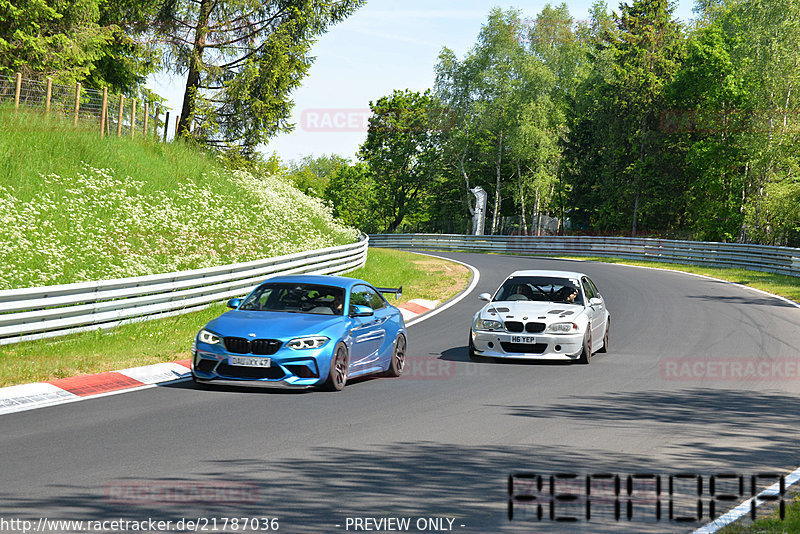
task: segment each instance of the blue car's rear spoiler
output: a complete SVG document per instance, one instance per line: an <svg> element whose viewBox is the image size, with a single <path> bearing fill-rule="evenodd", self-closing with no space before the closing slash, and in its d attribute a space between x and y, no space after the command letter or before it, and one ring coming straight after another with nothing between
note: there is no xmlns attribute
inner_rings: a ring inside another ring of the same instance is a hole
<svg viewBox="0 0 800 534"><path fill-rule="evenodd" d="M386 288L376 287L377 290L382 293L391 293L395 294L395 298L398 299L402 296L402 286L401 286L397 288Z"/></svg>

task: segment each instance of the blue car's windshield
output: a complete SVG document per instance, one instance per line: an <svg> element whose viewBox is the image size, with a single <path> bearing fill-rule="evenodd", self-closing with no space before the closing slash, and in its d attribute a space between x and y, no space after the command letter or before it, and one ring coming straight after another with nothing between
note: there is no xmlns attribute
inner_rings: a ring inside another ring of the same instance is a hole
<svg viewBox="0 0 800 534"><path fill-rule="evenodd" d="M568 279L545 277L518 276L507 279L495 295L494 301L509 301L518 300L537 301L574 304L582 302L582 295L579 287Z"/></svg>
<svg viewBox="0 0 800 534"><path fill-rule="evenodd" d="M329 315L343 315L344 288L321 285L301 283L267 283L260 286L248 296L239 309L251 311L272 311Z"/></svg>

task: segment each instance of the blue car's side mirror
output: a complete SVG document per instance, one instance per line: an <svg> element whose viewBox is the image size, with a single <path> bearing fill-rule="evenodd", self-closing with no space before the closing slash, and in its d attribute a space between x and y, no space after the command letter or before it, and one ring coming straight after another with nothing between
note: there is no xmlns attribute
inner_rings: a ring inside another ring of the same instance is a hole
<svg viewBox="0 0 800 534"><path fill-rule="evenodd" d="M233 298L228 301L227 304L228 307L234 309L238 308L241 303L243 299L241 298Z"/></svg>
<svg viewBox="0 0 800 534"><path fill-rule="evenodd" d="M368 317L374 315L374 310L366 306L360 305L353 305L351 308L351 314L350 312L351 317Z"/></svg>

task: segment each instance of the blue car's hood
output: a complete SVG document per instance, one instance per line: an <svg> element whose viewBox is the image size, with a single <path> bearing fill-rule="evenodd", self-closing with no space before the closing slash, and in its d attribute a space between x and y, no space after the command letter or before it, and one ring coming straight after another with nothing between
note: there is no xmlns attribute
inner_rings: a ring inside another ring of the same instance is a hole
<svg viewBox="0 0 800 534"><path fill-rule="evenodd" d="M209 322L205 328L223 337L231 336L248 338L250 334L257 334L253 337L275 339L320 334L324 335L333 334L335 330L343 328L346 318L342 316L323 315L300 313L232 310Z"/></svg>

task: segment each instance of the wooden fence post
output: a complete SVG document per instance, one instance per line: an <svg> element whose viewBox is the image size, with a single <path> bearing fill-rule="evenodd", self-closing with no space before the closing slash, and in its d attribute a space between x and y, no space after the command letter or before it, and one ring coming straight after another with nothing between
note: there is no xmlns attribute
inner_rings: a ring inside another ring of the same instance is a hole
<svg viewBox="0 0 800 534"><path fill-rule="evenodd" d="M101 113L101 137L105 137L106 125L106 119L108 111L108 98L107 87L104 87L103 90L102 104Z"/></svg>
<svg viewBox="0 0 800 534"><path fill-rule="evenodd" d="M51 105L52 89L52 78L48 76L47 80L46 93L46 114L49 114Z"/></svg>
<svg viewBox="0 0 800 534"><path fill-rule="evenodd" d="M15 114L18 110L20 101L21 89L21 73L17 72L15 78Z"/></svg>
<svg viewBox="0 0 800 534"><path fill-rule="evenodd" d="M178 129L180 121L180 114L178 114L177 116L176 114L175 131L174 139L177 139L178 135Z"/></svg>
<svg viewBox="0 0 800 534"><path fill-rule="evenodd" d="M146 139L148 130L149 108L149 101L146 101L144 107L144 115L143 134Z"/></svg>
<svg viewBox="0 0 800 534"><path fill-rule="evenodd" d="M165 143L167 139L167 138L169 119L169 111L166 111L165 121L163 139Z"/></svg>
<svg viewBox="0 0 800 534"><path fill-rule="evenodd" d="M124 95L120 95L119 108L118 120L117 131L117 138L121 137L122 129L123 118L124 106Z"/></svg>
<svg viewBox="0 0 800 534"><path fill-rule="evenodd" d="M81 83L77 82L76 85L75 99L74 114L74 126L77 126L79 116L80 106Z"/></svg>
<svg viewBox="0 0 800 534"><path fill-rule="evenodd" d="M131 139L135 138L134 137L136 122L137 100L134 98L132 101L131 120L131 124L130 131Z"/></svg>
<svg viewBox="0 0 800 534"><path fill-rule="evenodd" d="M154 135L156 140L158 140L158 129L160 112L160 108L158 107L157 106L156 111L154 125Z"/></svg>

